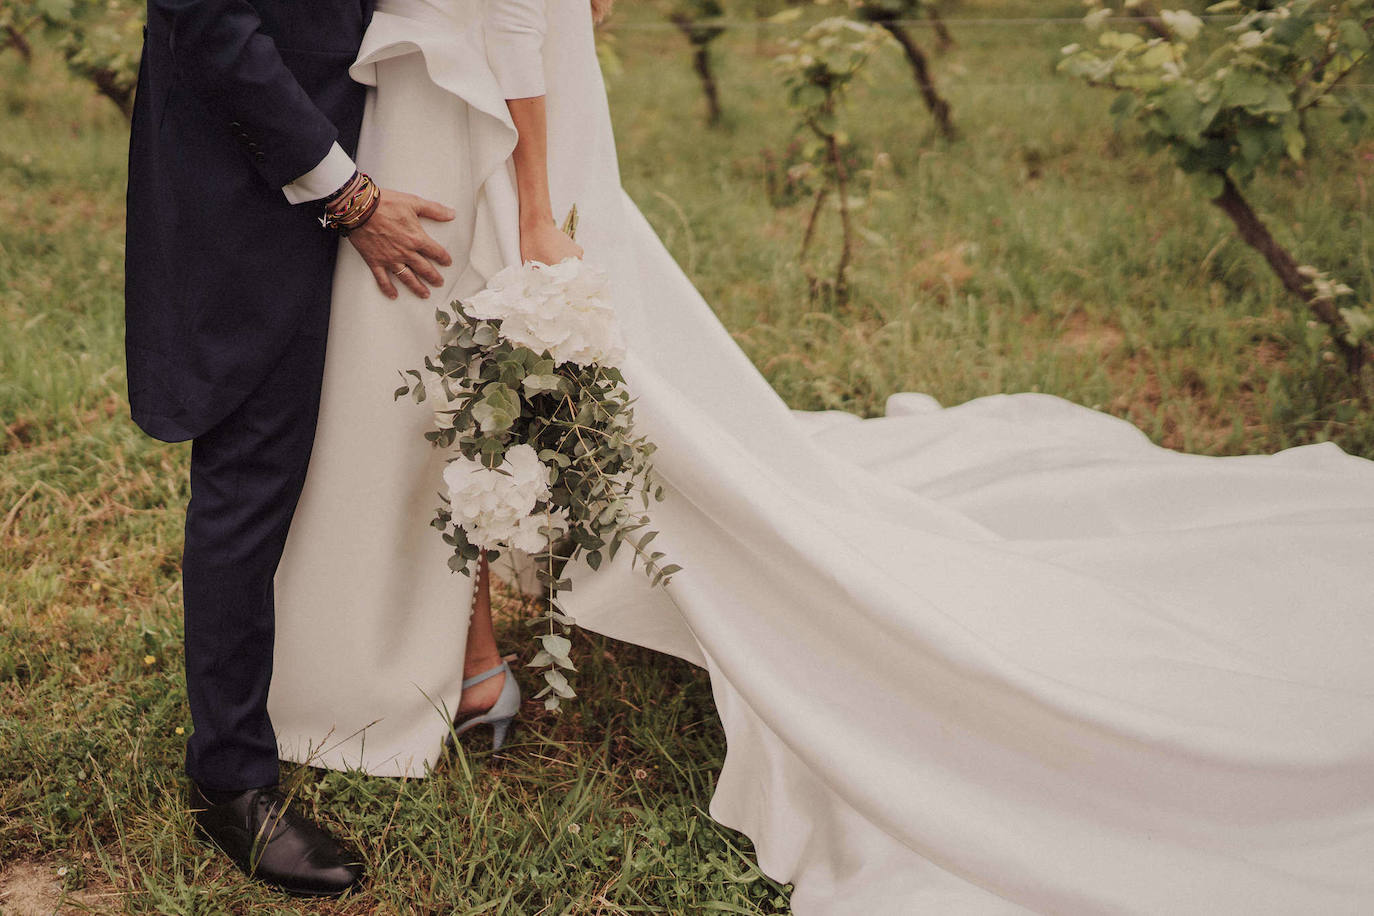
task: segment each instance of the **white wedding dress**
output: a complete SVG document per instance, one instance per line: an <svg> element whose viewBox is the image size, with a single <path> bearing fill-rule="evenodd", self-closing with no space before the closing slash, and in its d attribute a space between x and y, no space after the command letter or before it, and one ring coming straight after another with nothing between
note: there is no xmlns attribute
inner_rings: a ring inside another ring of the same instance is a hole
<svg viewBox="0 0 1374 916"><path fill-rule="evenodd" d="M894 395L884 419L790 412L729 337L621 188L586 0L550 0L541 61L548 91L550 170L556 212L577 202L586 256L608 267L631 348L625 367L669 497L652 511L660 547L684 568L664 591L627 569L628 551L598 573L579 568L566 602L583 627L690 659L707 667L729 747L709 813L753 839L764 872L794 885L797 914L1184 913L1374 914L1374 464L1323 444L1257 457L1207 458L1164 451L1126 422L1046 395L996 395L945 409L920 394ZM456 257L447 290L430 302L382 299L361 260L345 247L337 270L323 400L312 466L277 582L278 639L270 707L285 758L385 775L422 775L437 756L459 694L471 580L446 571L447 550L429 524L445 457L423 441L430 407L392 400L398 369L417 367L436 339L432 302L470 293L518 254L511 127L489 43L483 0L382 0L353 73L371 89L358 160L380 182L456 206L459 219L431 229Z"/></svg>

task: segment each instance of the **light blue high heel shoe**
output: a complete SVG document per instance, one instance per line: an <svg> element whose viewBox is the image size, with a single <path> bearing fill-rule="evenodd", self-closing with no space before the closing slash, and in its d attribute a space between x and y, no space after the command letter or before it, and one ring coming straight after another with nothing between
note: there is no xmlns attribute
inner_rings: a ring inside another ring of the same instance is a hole
<svg viewBox="0 0 1374 916"><path fill-rule="evenodd" d="M493 752L498 751L505 743L513 728L515 718L519 711L521 703L521 692L517 681L504 659L500 664L463 681L461 686L464 690L481 682L505 672L506 677L496 702L486 712L472 713L454 721L453 738L480 724L490 724L493 730L492 743Z"/></svg>

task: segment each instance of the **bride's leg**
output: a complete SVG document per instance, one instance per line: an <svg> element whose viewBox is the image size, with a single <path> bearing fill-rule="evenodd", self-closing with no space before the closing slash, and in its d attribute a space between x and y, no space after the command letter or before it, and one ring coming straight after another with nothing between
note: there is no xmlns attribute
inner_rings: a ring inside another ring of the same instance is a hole
<svg viewBox="0 0 1374 916"><path fill-rule="evenodd" d="M489 565L484 557L479 562L474 589L472 609L466 644L463 678L472 677L500 664L501 658L496 641L491 612ZM458 714L486 710L492 706L500 694L506 673L486 679L462 692Z"/></svg>

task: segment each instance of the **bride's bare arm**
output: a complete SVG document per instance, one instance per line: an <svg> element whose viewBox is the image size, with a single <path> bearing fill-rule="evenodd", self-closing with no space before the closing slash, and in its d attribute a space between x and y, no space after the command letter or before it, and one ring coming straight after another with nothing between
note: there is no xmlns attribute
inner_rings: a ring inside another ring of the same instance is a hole
<svg viewBox="0 0 1374 916"><path fill-rule="evenodd" d="M513 155L518 189L521 260L553 264L567 257L582 257L582 249L559 228L550 201L547 162L547 124L545 95L508 100L507 104L518 133L518 138Z"/></svg>
<svg viewBox="0 0 1374 916"><path fill-rule="evenodd" d="M546 100L542 49L547 28L546 15L547 0L490 0L486 6L485 23L488 60L507 101L508 109L519 136L513 154L518 188L521 259L553 264L567 257L581 257L582 250L559 229L550 202L548 167Z"/></svg>

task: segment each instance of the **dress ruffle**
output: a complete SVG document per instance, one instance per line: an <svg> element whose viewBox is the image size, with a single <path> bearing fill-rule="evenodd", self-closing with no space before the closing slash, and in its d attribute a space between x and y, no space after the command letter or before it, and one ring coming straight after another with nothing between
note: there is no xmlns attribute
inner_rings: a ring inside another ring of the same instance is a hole
<svg viewBox="0 0 1374 916"><path fill-rule="evenodd" d="M462 100L475 115L469 122L467 149L453 151L453 156L466 156L473 174L474 200L455 203L459 213L471 212L475 222L472 250L467 255L468 268L480 280L486 280L506 264L519 262L518 197L509 160L518 136L496 73L489 65L482 3L431 3L424 0L385 0L378 4L350 74L361 84L376 87L378 63L415 53L421 55L432 83ZM466 272L457 279L456 287L469 289L481 286ZM390 142L424 142L424 137L396 138Z"/></svg>

